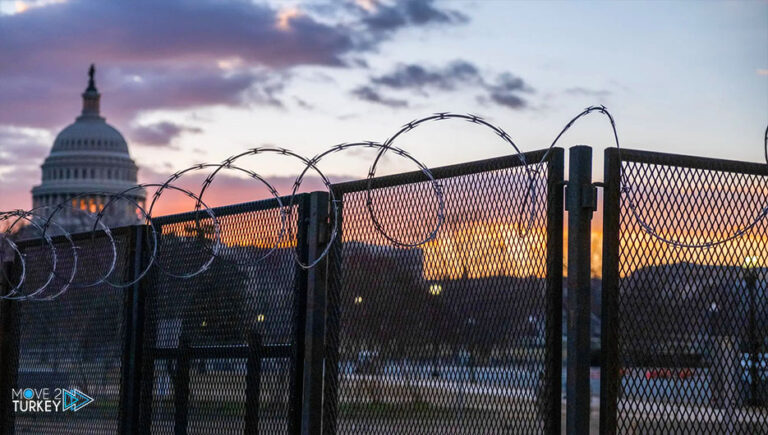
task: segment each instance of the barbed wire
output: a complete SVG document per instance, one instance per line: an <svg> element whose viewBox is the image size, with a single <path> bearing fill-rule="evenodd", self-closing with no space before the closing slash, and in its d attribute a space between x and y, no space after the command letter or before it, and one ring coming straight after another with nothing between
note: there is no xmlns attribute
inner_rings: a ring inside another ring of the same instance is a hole
<svg viewBox="0 0 768 435"><path fill-rule="evenodd" d="M12 286L0 299L24 301L52 301L72 288L92 287L103 284L118 288L128 287L143 279L154 265L162 274L181 279L191 278L208 271L216 258L222 258L221 226L212 208L202 200L220 170L234 170L262 183L275 199L280 216L280 225L274 244L261 255L239 265L252 265L264 260L278 250L286 238L291 241L295 235L289 221L299 189L308 171L313 170L327 190L332 211L332 223L329 238L324 249L313 261L304 262L293 249L293 261L304 270L314 267L327 256L339 233L341 199L337 199L331 182L318 166L324 157L355 148L379 149L367 174L365 206L374 229L393 245L409 248L420 246L435 240L446 219L446 206L442 184L435 178L429 168L406 151L393 145L397 139L418 127L427 123L448 120L463 120L489 129L513 149L529 182L520 206L522 219L528 208L527 222L519 222L515 237L524 237L532 231L536 212L536 182L556 144L579 119L593 112L601 113L609 119L620 162L621 147L615 121L606 106L589 106L568 122L556 137L538 162L527 162L526 156L506 132L477 115L442 112L409 122L382 143L368 141L338 144L310 158L284 148L274 147L257 147L232 156L219 163L202 163L177 171L162 183L145 183L136 185L117 193L101 192L86 192L70 197L54 206L44 206L29 211L19 210L0 212L0 222L10 222L5 232L0 235L0 246L7 245L19 262L17 284L2 270L2 276ZM388 232L377 216L372 195L377 168L384 155L389 151L414 163L426 177L437 202L436 223L425 236L414 242L405 241ZM179 192L194 200L194 228L188 229L188 233L209 241L206 260L192 272L180 273L172 271L157 258L161 240L152 221L152 213L157 202L166 190ZM152 247L143 268L123 282L118 282L112 276L117 268L118 253L114 235L103 221L111 207L123 200L130 202L143 215ZM81 250L64 226L54 221L57 215L74 212L94 220L90 230L90 241L105 237L110 252L104 272L98 274L96 279L85 282L76 282ZM269 154L294 158L304 165L295 180L287 204L273 185L259 174L235 164L240 158ZM42 284L33 291L24 293L22 289L29 276L26 254L11 237L14 228L24 222L36 230L40 247L48 247L47 270ZM744 235L768 215L768 206L764 207L752 222L723 239L695 244L665 237L643 218L631 196L631 186L626 172L620 169L620 189L634 218L645 232L664 243L683 248L707 248L722 244ZM57 250L50 233L51 229L64 236L71 248L72 270L67 274L60 273ZM173 184L186 174L211 168L198 194ZM108 199L97 213L77 208L74 200L96 196ZM148 188L156 188L148 208L139 204L137 192L144 192ZM768 127L764 139L765 157L768 165ZM49 289L55 278L63 282L56 290ZM6 249L0 248L0 263L4 263Z"/></svg>
<svg viewBox="0 0 768 435"><path fill-rule="evenodd" d="M480 116L472 114L462 114L447 112L439 112L432 115L412 121L404 125L384 142L376 156L369 171L366 191L367 201L371 202L372 183L375 176L378 163L387 151L396 149L392 144L400 137L422 125L433 122L449 120L463 120L489 129L515 150L515 155L519 159L530 181L526 195L531 200L531 208L528 221L524 231L518 226L517 234L523 236L529 233L533 226L533 220L536 212L535 194L535 177L540 173L548 154L544 155L540 161L532 165L527 162L524 154L504 129L488 122ZM372 207L368 207L368 215L378 230L380 225ZM403 246L413 246L406 244L402 244L392 238L386 237L393 243ZM435 230L436 232L442 224L441 220ZM525 200L521 207L525 206Z"/></svg>
<svg viewBox="0 0 768 435"><path fill-rule="evenodd" d="M213 209L204 202L203 196L221 170L237 170L264 184L276 201L280 216L280 227L274 244L264 254L246 263L252 265L265 259L279 248L286 235L292 240L294 236L291 225L286 222L295 204L295 199L306 174L311 168L319 176L329 193L333 210L333 223L330 237L323 252L310 262L301 262L297 252L293 252L295 263L305 269L315 267L328 253L337 236L340 219L340 201L335 198L331 182L318 167L318 162L328 155L357 147L382 148L380 143L368 141L336 145L310 159L285 148L269 147L254 148L226 159L221 164L203 163L176 172L162 183L141 183L117 193L92 191L77 194L53 206L40 207L30 211L17 210L0 213L0 221L12 221L2 235L0 242L9 246L20 266L20 273L16 284L2 271L4 278L12 286L0 299L36 301L47 301L55 299L74 287L84 288L105 284L118 288L131 286L144 278L154 265L164 274L181 279L191 278L208 270L222 250L221 228ZM157 202L166 190L175 190L194 200L194 227L189 232L198 236L207 232L211 243L205 247L209 257L195 271L176 274L158 260L158 251L161 240L152 221L152 213ZM149 229L152 247L141 269L125 282L117 282L112 275L116 270L118 255L114 234L103 221L113 206L123 200L130 202L133 208L141 212L143 221ZM101 258L104 266L95 279L85 282L75 282L81 256L77 253L82 247L77 246L69 232L54 220L59 216L74 211L94 220L90 228L90 240L105 239L110 252ZM270 153L296 158L305 165L293 184L289 202L285 203L275 187L259 174L234 164L240 158ZM45 241L50 258L47 265L47 279L34 291L22 293L23 284L29 281L27 255L11 237L11 233L24 220L39 233L39 239ZM429 169L408 153L396 147L389 147L397 154L414 162L427 177L433 188L438 204L438 225L423 240L407 244L388 234L379 222L373 224L388 240L401 246L418 246L435 238L445 215L442 188ZM71 270L66 278L59 275L57 249L50 234L52 227L67 240L72 250ZM173 184L186 174L208 168L213 170L205 179L198 195ZM105 197L105 203L98 212L91 212L74 206L81 198ZM147 209L136 200L136 192L156 188ZM47 296L42 293L49 289L55 277L64 282ZM203 213L211 226L209 230L202 227L201 220L197 213ZM6 261L4 249L0 249L0 264ZM369 200L366 207L373 208L373 203ZM41 213L45 209L51 209L48 213Z"/></svg>
<svg viewBox="0 0 768 435"><path fill-rule="evenodd" d="M707 249L727 243L743 236L750 231L768 215L768 203L759 211L749 223L720 239L698 243L690 243L680 239L669 238L656 231L653 225L640 214L638 207L631 195L632 186L624 169L619 167L620 184L619 189L626 201L628 209L642 230L658 241L678 248ZM614 118L604 105L588 107L568 122L556 137L548 149L547 154L552 150L563 135L581 118L594 112L601 113L608 118L617 150L618 161L622 163L621 154L621 148ZM764 136L764 145L766 161L768 165L768 126Z"/></svg>
<svg viewBox="0 0 768 435"><path fill-rule="evenodd" d="M26 268L22 267L22 274L18 285L10 289L9 293L2 296L3 299L12 300L24 300L29 297L33 297L45 289L55 276L54 271L56 268L58 257L53 243L51 238L39 224L29 217L32 213L22 210L15 210L13 211L3 212L0 219L5 220L11 217L16 217L16 219L7 229L5 233L6 238L16 225L23 220L27 221L30 225L37 229L40 234L40 238L49 246L51 270L43 285L26 296L25 295L15 296L20 290L26 276ZM0 260L4 260L1 256Z"/></svg>
<svg viewBox="0 0 768 435"><path fill-rule="evenodd" d="M165 183L169 185L186 174L190 172L202 170L208 168L215 168L217 169L206 177L200 192L197 197L194 210L199 211L201 206L204 206L202 198L206 189L213 181L218 171L222 169L235 170L244 173L249 177L259 181L266 186L270 193L277 202L281 221L278 236L274 244L265 254L250 262L252 264L261 261L265 259L278 249L285 235L288 216L282 200L278 192L272 184L256 172L234 165L229 160L221 164L199 164L177 172L167 179ZM151 213L157 200L161 195L164 188L161 186L155 193L148 211ZM196 230L201 230L199 227L200 221L195 218ZM211 251L212 257L215 257L215 252Z"/></svg>

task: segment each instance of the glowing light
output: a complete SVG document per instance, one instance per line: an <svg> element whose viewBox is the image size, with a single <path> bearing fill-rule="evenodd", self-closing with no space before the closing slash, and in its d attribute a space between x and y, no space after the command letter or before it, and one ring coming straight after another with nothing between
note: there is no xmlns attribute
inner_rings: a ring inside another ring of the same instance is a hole
<svg viewBox="0 0 768 435"><path fill-rule="evenodd" d="M441 284L431 284L429 288L429 293L434 296L439 296L442 292L443 289Z"/></svg>
<svg viewBox="0 0 768 435"><path fill-rule="evenodd" d="M355 0L355 4L368 12L374 12L377 8L376 0Z"/></svg>
<svg viewBox="0 0 768 435"><path fill-rule="evenodd" d="M10 14L19 14L24 13L28 11L33 8L38 8L56 4L64 3L68 0L39 0L31 2L27 1L18 0L12 3L14 8L10 9ZM1 10L6 8L0 8ZM0 4L2 1L0 0Z"/></svg>
<svg viewBox="0 0 768 435"><path fill-rule="evenodd" d="M265 315L263 314L258 314L257 317L257 322L261 323L265 321Z"/></svg>
<svg viewBox="0 0 768 435"><path fill-rule="evenodd" d="M217 65L219 69L226 70L231 70L237 68L243 64L243 60L239 58L229 58L227 59L222 59L217 61ZM285 25L288 25L287 20Z"/></svg>
<svg viewBox="0 0 768 435"><path fill-rule="evenodd" d="M357 304L361 304L363 302L363 298L361 296L357 296L354 300L354 303Z"/></svg>
<svg viewBox="0 0 768 435"><path fill-rule="evenodd" d="M277 14L277 18L276 27L281 30L285 31L290 30L290 21L296 18L301 15L300 9L293 7L280 10Z"/></svg>
<svg viewBox="0 0 768 435"><path fill-rule="evenodd" d="M745 258L744 263L744 268L748 268L746 269L757 267L759 258L755 256L750 256Z"/></svg>
<svg viewBox="0 0 768 435"><path fill-rule="evenodd" d="M494 276L544 276L546 272L546 265L541 256L541 251L546 245L546 228L537 226L532 228L526 238L520 238L515 235L517 230L514 224L478 221L480 222L468 222L464 226L447 230L439 234L437 238L423 246L423 274L425 279L434 280L469 278L478 278Z"/></svg>

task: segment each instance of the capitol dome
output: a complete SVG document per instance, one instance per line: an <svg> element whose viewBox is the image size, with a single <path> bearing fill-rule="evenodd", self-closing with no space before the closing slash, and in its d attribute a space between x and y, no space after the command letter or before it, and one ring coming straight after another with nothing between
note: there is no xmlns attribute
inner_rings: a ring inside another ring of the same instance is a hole
<svg viewBox="0 0 768 435"><path fill-rule="evenodd" d="M92 212L100 211L110 199L109 195L125 191L136 185L138 168L130 156L127 143L119 131L107 123L100 113L100 94L96 88L94 78L95 70L92 64L90 71L88 87L82 95L84 108L73 124L66 127L57 135L50 153L42 165L42 183L32 189L33 207L54 206L66 201L71 201L70 206ZM104 222L111 226L135 224L138 220L136 207L128 201L122 200L117 206L108 208ZM134 190L129 193L132 200L143 207L146 195L144 190ZM76 222L67 223L70 230L75 230Z"/></svg>
<svg viewBox="0 0 768 435"><path fill-rule="evenodd" d="M80 116L76 122L68 126L61 131L56 138L51 153L65 151L108 151L122 153L128 155L128 147L126 142L122 135L113 127L105 122L104 118L100 117L90 117Z"/></svg>

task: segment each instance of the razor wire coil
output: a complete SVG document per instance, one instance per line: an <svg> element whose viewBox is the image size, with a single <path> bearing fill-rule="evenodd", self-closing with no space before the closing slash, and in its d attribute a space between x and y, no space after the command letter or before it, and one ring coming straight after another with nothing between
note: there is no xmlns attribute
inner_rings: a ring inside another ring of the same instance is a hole
<svg viewBox="0 0 768 435"><path fill-rule="evenodd" d="M52 301L71 288L88 287L105 284L118 288L128 287L143 279L153 266L168 276L183 279L191 278L207 271L222 250L220 223L212 209L202 199L220 170L234 170L262 183L277 201L280 218L280 227L274 243L266 252L248 263L252 265L265 259L278 249L286 238L291 239L294 235L288 221L298 191L310 168L318 177L328 191L333 219L329 238L323 251L313 261L303 262L293 250L293 261L304 270L314 267L327 256L339 233L340 207L330 181L318 166L324 157L355 148L368 148L379 149L367 174L365 206L374 229L393 245L409 248L419 246L435 240L446 219L446 207L443 186L427 167L406 151L393 145L397 139L420 126L429 123L454 119L461 120L489 129L513 149L529 181L520 209L528 208L527 221L517 223L516 237L525 237L533 227L536 210L536 179L557 143L578 120L593 112L601 113L608 118L620 161L621 148L615 120L605 106L589 106L568 122L556 137L538 162L527 162L525 155L506 131L477 115L442 112L408 122L382 143L368 141L338 144L310 158L281 147L256 147L228 158L219 163L202 163L177 171L162 183L150 183L138 184L118 193L92 192L81 193L53 206L40 207L29 211L19 210L0 212L0 221L12 222L0 237L0 245L6 244L18 259L20 272L16 284L2 271L4 278L12 285L0 299L24 301ZM387 232L376 213L372 193L378 165L387 151L413 162L426 177L437 201L436 224L424 237L414 242L404 241ZM152 220L152 213L156 203L166 190L177 191L194 200L195 233L200 234L209 231L211 239L210 247L205 247L208 257L197 269L186 273L177 273L169 270L158 261L158 250L161 242ZM152 248L144 267L126 282L116 282L112 277L118 259L116 242L109 228L103 222L109 208L119 200L129 200L143 215L143 221L150 229ZM70 233L53 219L68 208L93 219L93 225L90 232L92 241L100 233L106 236L111 253L106 270L95 280L88 282L76 282L79 261L82 257ZM293 158L304 165L295 180L287 204L282 199L276 188L259 174L235 164L239 159L260 154L273 154ZM41 286L26 294L21 291L28 276L28 267L26 255L11 237L12 228L24 221L38 232L49 253L47 277ZM768 215L768 206L762 208L752 222L721 239L700 243L690 243L662 235L642 216L630 194L632 188L625 172L620 170L620 189L634 218L642 230L661 242L683 248L708 248L722 244L743 236ZM56 248L49 232L52 227L62 234L72 248L72 269L66 277L57 270L59 263ZM196 194L173 184L189 172L212 169L203 181L200 191ZM90 195L98 195L109 199L97 214L69 205L72 199ZM148 208L143 206L130 193L148 188L156 188ZM64 282L60 287L45 294L55 277ZM201 227L200 212L210 221L210 231ZM764 139L765 158L768 165L768 127ZM4 249L0 249L0 263L4 261ZM45 208L53 209L47 214L41 212Z"/></svg>

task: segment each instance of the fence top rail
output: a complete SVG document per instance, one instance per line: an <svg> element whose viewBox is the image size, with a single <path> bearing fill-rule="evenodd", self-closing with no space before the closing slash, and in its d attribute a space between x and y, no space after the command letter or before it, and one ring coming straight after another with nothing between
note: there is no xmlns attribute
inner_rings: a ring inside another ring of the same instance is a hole
<svg viewBox="0 0 768 435"><path fill-rule="evenodd" d="M246 212L253 212L279 208L279 201L275 198L260 200L229 205L217 207L211 209L217 218ZM196 215L202 218L208 218L208 214L202 211L192 211L176 214L153 217L151 221L155 226L162 225L166 225L193 220ZM73 241L83 241L95 236L96 238L103 237L103 229L97 228L95 232L89 231L69 234ZM113 237L122 237L130 234L131 230L144 225L129 225L115 228L110 228ZM43 243L40 237L30 237L16 242L20 249L38 246ZM63 235L51 236L52 243L57 244L67 242L66 236ZM293 202L294 206L298 206L303 196L307 195L307 193L296 194ZM286 208L291 202L290 196L281 196L280 200Z"/></svg>
<svg viewBox="0 0 768 435"><path fill-rule="evenodd" d="M429 168L435 180L474 174L487 171L504 169L522 166L521 158L516 154L504 156L433 168ZM429 181L428 177L420 170L373 178L373 187L377 189ZM338 199L345 193L364 191L368 189L368 178L333 184L334 196ZM542 149L521 154L529 165L539 163L549 149ZM547 163L555 153L563 153L563 149L559 147L554 147L548 156Z"/></svg>
<svg viewBox="0 0 768 435"><path fill-rule="evenodd" d="M103 229L98 228L94 231L88 231L70 234L70 236L74 242L83 241L92 238L99 239L97 238L105 237ZM16 245L21 249L25 249L30 247L47 246L47 243L40 237L34 237L30 238L27 238L16 241ZM129 235L134 228L144 226L142 225L128 225L109 229L114 239L115 238L120 238ZM61 243L68 243L66 236L62 234L62 235L51 236L51 240L54 245L57 245Z"/></svg>
<svg viewBox="0 0 768 435"><path fill-rule="evenodd" d="M268 198L268 199L253 201L211 208L212 212L217 218L247 212L255 212L279 208L280 204L276 198ZM197 215L204 219L208 218L208 214L201 210L199 211L192 211L176 214L161 216L152 218L153 225L166 225L193 220ZM291 204L291 195L280 196L280 202L286 207ZM293 205L298 206L303 196L308 195L305 193L297 193L293 200Z"/></svg>
<svg viewBox="0 0 768 435"><path fill-rule="evenodd" d="M760 163L703 157L687 155L646 151L623 148L619 151L616 147L606 148L606 157L620 158L621 162L633 162L669 166L674 166L693 169L712 170L724 172L741 173L753 175L768 175L768 165L764 163Z"/></svg>

